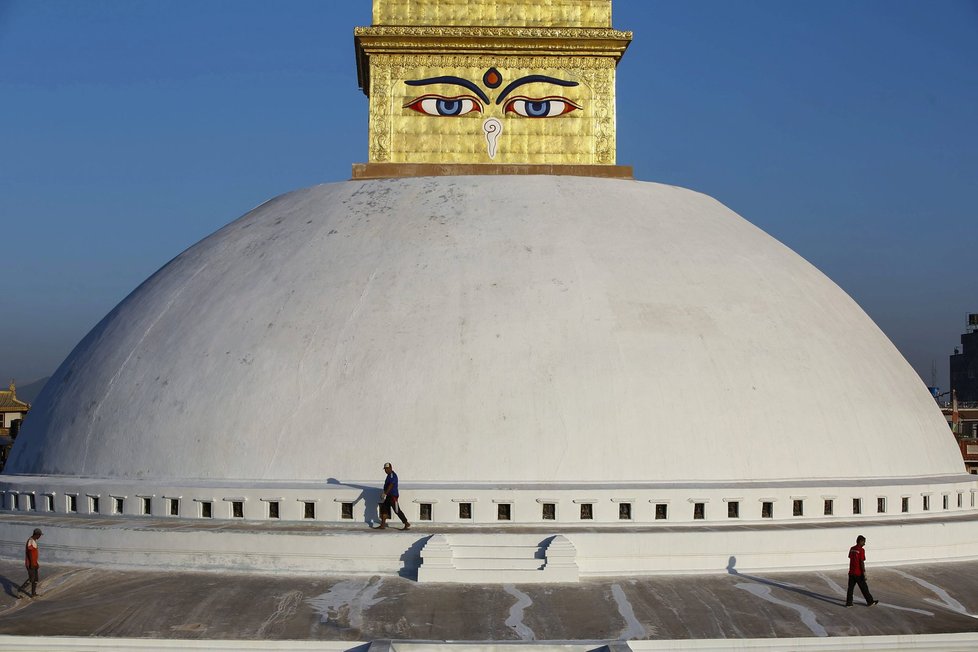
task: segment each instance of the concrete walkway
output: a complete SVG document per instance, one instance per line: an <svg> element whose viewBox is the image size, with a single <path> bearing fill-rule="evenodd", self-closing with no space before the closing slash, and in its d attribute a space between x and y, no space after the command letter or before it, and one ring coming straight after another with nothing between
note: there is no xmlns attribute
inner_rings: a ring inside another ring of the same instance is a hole
<svg viewBox="0 0 978 652"><path fill-rule="evenodd" d="M7 635L222 640L365 642L384 639L445 641L652 640L804 638L978 632L978 562L953 563L869 569L870 587L882 604L876 607L843 608L845 572L663 576L629 580L586 581L575 585L421 585L408 579L386 576L327 577L238 575L222 573L170 573L61 566L42 566L41 597L35 600L13 597L26 574L21 563L0 560L0 634Z"/></svg>

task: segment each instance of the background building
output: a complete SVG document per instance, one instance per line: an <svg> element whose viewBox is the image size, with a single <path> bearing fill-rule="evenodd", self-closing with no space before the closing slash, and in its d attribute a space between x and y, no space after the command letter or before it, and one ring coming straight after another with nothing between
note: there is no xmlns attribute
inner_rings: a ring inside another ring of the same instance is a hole
<svg viewBox="0 0 978 652"><path fill-rule="evenodd" d="M978 405L978 314L973 313L968 315L967 331L960 336L961 344L960 351L956 346L955 353L950 356L950 387L952 392L956 392L959 403L966 405Z"/></svg>
<svg viewBox="0 0 978 652"><path fill-rule="evenodd" d="M11 380L7 390L0 390L0 472L4 468L9 452L20 430L21 425L30 408L29 404L17 398L15 382Z"/></svg>

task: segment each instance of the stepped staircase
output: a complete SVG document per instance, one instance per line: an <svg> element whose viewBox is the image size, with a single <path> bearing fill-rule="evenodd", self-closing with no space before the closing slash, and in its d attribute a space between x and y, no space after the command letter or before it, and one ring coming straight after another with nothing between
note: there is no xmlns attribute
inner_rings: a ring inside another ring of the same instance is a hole
<svg viewBox="0 0 978 652"><path fill-rule="evenodd" d="M487 583L562 583L579 581L579 567L577 561L577 549L564 535L552 535L542 539L536 535L495 533L491 534L436 534L430 538L420 552L421 562L418 572L418 582Z"/></svg>

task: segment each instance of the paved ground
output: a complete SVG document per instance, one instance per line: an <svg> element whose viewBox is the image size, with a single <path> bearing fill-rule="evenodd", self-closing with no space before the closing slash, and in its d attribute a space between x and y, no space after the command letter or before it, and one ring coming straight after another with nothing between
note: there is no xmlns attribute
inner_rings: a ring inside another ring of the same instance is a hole
<svg viewBox="0 0 978 652"><path fill-rule="evenodd" d="M876 607L843 608L845 572L818 572L753 575L667 576L629 580L585 581L578 585L420 585L411 580L392 576L302 577L105 570L63 566L42 567L41 597L34 600L13 597L25 574L22 564L0 559L0 634L225 639L373 640L378 639L469 640L509 640L743 638L966 632L978 630L978 562L870 569L870 586L882 604Z"/></svg>

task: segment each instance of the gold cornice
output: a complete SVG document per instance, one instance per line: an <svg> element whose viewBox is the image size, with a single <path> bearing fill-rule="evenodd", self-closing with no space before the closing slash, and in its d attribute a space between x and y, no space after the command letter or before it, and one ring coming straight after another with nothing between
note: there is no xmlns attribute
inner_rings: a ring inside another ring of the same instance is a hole
<svg viewBox="0 0 978 652"><path fill-rule="evenodd" d="M375 26L371 27L358 27L354 29L359 85L365 94L369 94L370 65L369 56L380 54L493 54L501 56L515 55L612 57L617 65L632 39L632 32L605 28L546 28L455 26Z"/></svg>
<svg viewBox="0 0 978 652"><path fill-rule="evenodd" d="M612 57L616 61L620 59L628 45L628 40L571 39L533 40L495 38L491 39L456 37L435 37L423 39L410 37L402 38L380 38L364 37L357 40L358 50L368 57L375 54L414 54L418 53L439 54L495 54L503 56L510 55L534 55L597 56Z"/></svg>
<svg viewBox="0 0 978 652"><path fill-rule="evenodd" d="M632 40L632 32L608 28L532 27L444 26L371 26L354 28L354 36L417 36L421 37L442 36L496 38L519 38L526 39L549 38L572 39L574 38Z"/></svg>

